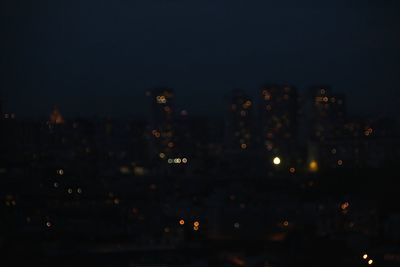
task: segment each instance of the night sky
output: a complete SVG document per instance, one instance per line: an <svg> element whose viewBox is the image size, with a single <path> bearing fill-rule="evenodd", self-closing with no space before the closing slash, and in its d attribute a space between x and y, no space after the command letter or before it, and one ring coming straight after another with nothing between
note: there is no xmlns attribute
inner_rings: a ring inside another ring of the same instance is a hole
<svg viewBox="0 0 400 267"><path fill-rule="evenodd" d="M19 116L47 116L55 103L66 116L134 116L145 114L145 89L161 85L175 88L179 105L196 114L223 114L223 96L233 88L242 88L254 95L263 83L286 82L303 89L314 84L327 84L347 94L350 110L355 114L398 115L400 100L400 4L393 0L360 1L351 5L340 5L335 1L300 6L297 0L285 1L272 5L260 0L247 1L229 0L141 0L32 1L2 0L1 5L1 94L8 110L16 112Z"/></svg>

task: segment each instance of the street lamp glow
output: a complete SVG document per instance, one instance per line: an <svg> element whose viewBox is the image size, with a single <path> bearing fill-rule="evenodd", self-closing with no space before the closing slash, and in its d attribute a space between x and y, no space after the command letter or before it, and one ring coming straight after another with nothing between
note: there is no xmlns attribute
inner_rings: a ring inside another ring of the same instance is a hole
<svg viewBox="0 0 400 267"><path fill-rule="evenodd" d="M281 159L279 157L275 157L273 160L273 164L278 165L281 163Z"/></svg>

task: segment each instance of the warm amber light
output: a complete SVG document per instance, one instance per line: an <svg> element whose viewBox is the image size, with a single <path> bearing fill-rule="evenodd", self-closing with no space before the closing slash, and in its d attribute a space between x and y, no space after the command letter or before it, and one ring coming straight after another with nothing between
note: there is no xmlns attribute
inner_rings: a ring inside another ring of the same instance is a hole
<svg viewBox="0 0 400 267"><path fill-rule="evenodd" d="M185 222L182 218L179 222L180 225L184 225L185 223Z"/></svg>
<svg viewBox="0 0 400 267"><path fill-rule="evenodd" d="M243 143L242 145L241 143L241 148L244 149L248 148L247 147L247 145Z"/></svg>
<svg viewBox="0 0 400 267"><path fill-rule="evenodd" d="M344 210L348 208L349 207L349 203L347 202L345 202L341 204L341 209Z"/></svg>
<svg viewBox="0 0 400 267"><path fill-rule="evenodd" d="M288 221L284 221L283 224L286 228L289 224L289 222Z"/></svg>
<svg viewBox="0 0 400 267"><path fill-rule="evenodd" d="M200 229L196 226L193 227L194 231L198 231Z"/></svg>
<svg viewBox="0 0 400 267"><path fill-rule="evenodd" d="M373 264L373 260L371 258L368 262L369 265L372 265Z"/></svg>
<svg viewBox="0 0 400 267"><path fill-rule="evenodd" d="M363 259L367 259L368 257L367 253L366 255L365 253L363 256Z"/></svg>
<svg viewBox="0 0 400 267"><path fill-rule="evenodd" d="M199 222L197 221L195 221L194 224L195 227L199 227Z"/></svg>
<svg viewBox="0 0 400 267"><path fill-rule="evenodd" d="M310 162L309 165L309 170L312 172L314 172L318 171L318 163L314 160Z"/></svg>

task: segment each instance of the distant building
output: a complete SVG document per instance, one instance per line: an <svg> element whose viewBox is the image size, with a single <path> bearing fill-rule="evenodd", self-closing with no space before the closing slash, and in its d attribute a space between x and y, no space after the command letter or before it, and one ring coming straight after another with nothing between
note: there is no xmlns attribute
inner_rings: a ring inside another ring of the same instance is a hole
<svg viewBox="0 0 400 267"><path fill-rule="evenodd" d="M298 97L296 88L286 85L269 85L262 88L260 92L259 113L261 139L262 145L267 152L272 155L282 155L286 156L293 155L292 153L295 149L297 136L297 107Z"/></svg>
<svg viewBox="0 0 400 267"><path fill-rule="evenodd" d="M229 149L238 150L245 150L250 148L254 143L254 133L253 128L254 124L253 111L253 103L250 97L241 90L233 90L229 98L228 117L226 123L226 131L225 135L226 139L226 145Z"/></svg>
<svg viewBox="0 0 400 267"><path fill-rule="evenodd" d="M309 94L309 102L311 106L309 110L310 128L311 132L309 133L312 140L319 141L327 141L325 140L340 138L343 133L343 129L346 119L346 109L345 96L342 94L334 94L329 87L323 86L318 86L310 89Z"/></svg>
<svg viewBox="0 0 400 267"><path fill-rule="evenodd" d="M150 153L163 159L172 158L177 155L177 141L175 119L175 112L174 93L172 89L168 88L157 88L155 89L149 90L145 93L150 100L149 126L148 133L150 140L150 149L152 150Z"/></svg>

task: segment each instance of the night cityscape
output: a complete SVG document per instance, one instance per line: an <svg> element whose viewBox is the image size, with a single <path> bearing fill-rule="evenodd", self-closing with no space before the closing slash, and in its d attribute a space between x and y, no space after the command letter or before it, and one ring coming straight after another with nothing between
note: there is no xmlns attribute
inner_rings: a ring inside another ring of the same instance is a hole
<svg viewBox="0 0 400 267"><path fill-rule="evenodd" d="M399 121L400 19L397 15L400 5L392 1L347 7L337 4L321 4L317 6L271 5L257 1L249 5L236 0L218 3L169 1L89 1L81 4L45 1L37 4L8 0L1 3L2 35L6 39L1 45L0 122L0 266L30 266L223 267L353 266L400 266L400 126ZM297 42L282 44L297 34L301 36ZM257 15L265 13L267 21L261 21ZM288 20L273 24L285 14ZM254 45L256 36L265 46ZM317 39L322 49L313 47Z"/></svg>

